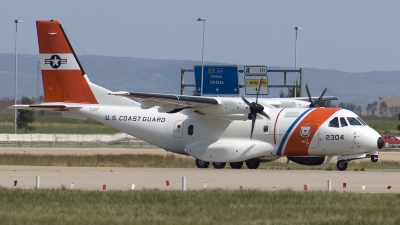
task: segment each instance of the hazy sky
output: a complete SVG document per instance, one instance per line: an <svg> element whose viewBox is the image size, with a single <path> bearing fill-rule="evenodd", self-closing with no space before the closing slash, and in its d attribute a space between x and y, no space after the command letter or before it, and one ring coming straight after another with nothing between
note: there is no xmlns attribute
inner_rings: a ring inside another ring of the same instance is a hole
<svg viewBox="0 0 400 225"><path fill-rule="evenodd" d="M78 45L84 49L77 54L113 56L127 56L145 58L187 60L201 60L203 22L197 22L197 18L206 17L204 61L240 64L294 67L295 57L295 26L303 26L303 30L298 31L297 48L297 67L307 67L355 72L400 70L400 1L390 0L381 1L371 0L300 1L296 0L246 0L203 0L199 1L183 0L115 0L111 1L85 0L48 1L44 0L2 0L0 7L0 53L15 53L15 19L23 20L23 24L18 24L18 53L34 54L38 53L35 20L57 19L61 21L76 51Z"/></svg>

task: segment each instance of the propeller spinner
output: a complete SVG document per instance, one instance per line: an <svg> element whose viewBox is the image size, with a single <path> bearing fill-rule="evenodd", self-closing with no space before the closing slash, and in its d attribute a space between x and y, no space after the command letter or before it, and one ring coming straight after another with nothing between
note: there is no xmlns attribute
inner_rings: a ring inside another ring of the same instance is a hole
<svg viewBox="0 0 400 225"><path fill-rule="evenodd" d="M264 111L264 107L260 104L258 104L258 98L261 85L263 77L261 75L258 85L256 98L256 102L254 102L250 103L246 98L242 96L243 101L250 107L250 113L252 121L252 123L250 139L252 139L255 123L257 115L257 113L262 115L269 119L270 118Z"/></svg>

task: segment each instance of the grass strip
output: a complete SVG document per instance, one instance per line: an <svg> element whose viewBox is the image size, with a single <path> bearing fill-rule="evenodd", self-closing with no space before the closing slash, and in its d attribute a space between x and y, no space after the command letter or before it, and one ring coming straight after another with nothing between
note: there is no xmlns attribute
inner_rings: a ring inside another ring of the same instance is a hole
<svg viewBox="0 0 400 225"><path fill-rule="evenodd" d="M289 190L271 191L249 190L225 190L219 189L191 191L166 191L154 190L128 191L94 191L58 189L14 189L0 188L0 215L2 224L88 224L94 224L98 225L107 224L217 224L319 224L400 224L400 194L380 194L327 192L319 191L296 192Z"/></svg>
<svg viewBox="0 0 400 225"><path fill-rule="evenodd" d="M165 168L195 168L195 161L193 157L185 156L181 156L174 154L159 155L153 154L106 154L84 155L61 155L39 154L16 154L4 153L0 155L0 165L17 165L40 166L54 166L77 167L142 167ZM260 169L281 170L337 170L335 163L329 163L316 166L309 166L301 165L291 162L288 164L281 161L273 161L273 162L260 163ZM359 161L351 161L348 165L348 170L360 171L376 169L400 169L400 161L381 160L376 163L373 163L369 160L361 160ZM226 169L230 168L229 163L227 163ZM246 168L245 164L242 168Z"/></svg>

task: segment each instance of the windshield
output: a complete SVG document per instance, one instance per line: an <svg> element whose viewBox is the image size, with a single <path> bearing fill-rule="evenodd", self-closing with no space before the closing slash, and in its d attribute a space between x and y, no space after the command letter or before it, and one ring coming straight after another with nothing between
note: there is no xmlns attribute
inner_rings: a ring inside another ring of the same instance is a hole
<svg viewBox="0 0 400 225"><path fill-rule="evenodd" d="M363 125L368 126L360 117L357 117L357 120L361 122Z"/></svg>
<svg viewBox="0 0 400 225"><path fill-rule="evenodd" d="M347 117L347 119L350 125L362 125L356 118L352 117Z"/></svg>

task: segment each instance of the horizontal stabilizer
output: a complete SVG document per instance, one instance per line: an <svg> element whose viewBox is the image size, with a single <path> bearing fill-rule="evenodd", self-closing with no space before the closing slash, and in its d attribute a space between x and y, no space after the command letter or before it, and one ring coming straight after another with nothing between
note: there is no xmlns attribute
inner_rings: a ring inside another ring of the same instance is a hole
<svg viewBox="0 0 400 225"><path fill-rule="evenodd" d="M14 105L7 108L13 109L32 110L43 110L56 111L60 111L72 109L78 109L82 107L80 106L71 106L56 104L35 104L31 105Z"/></svg>

